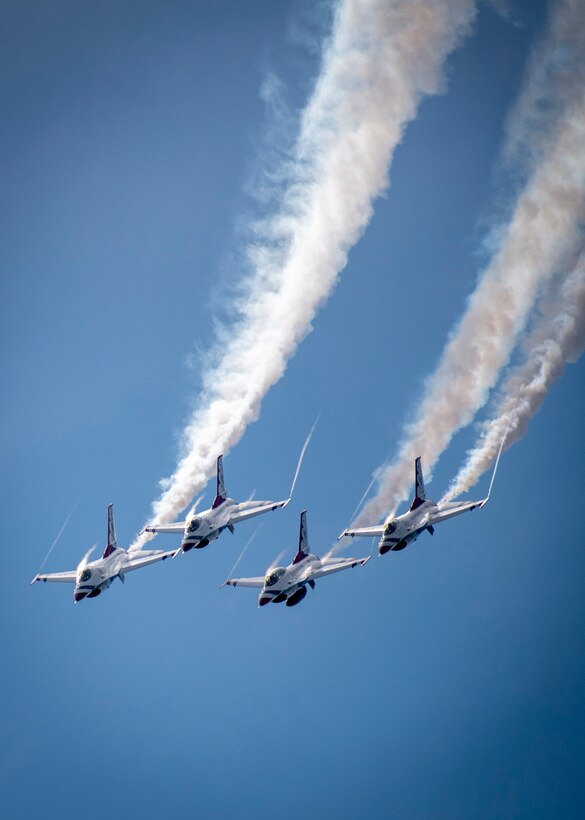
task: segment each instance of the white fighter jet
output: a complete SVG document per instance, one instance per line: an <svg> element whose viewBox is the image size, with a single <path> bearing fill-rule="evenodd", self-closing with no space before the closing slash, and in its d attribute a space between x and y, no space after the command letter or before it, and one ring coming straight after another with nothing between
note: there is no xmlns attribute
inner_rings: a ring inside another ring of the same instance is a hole
<svg viewBox="0 0 585 820"><path fill-rule="evenodd" d="M222 585L249 587L262 589L257 600L260 607L270 603L278 603L285 602L287 606L293 606L301 602L307 593L307 585L315 589L315 580L339 571L365 564L370 558L351 558L321 559L309 552L306 521L306 511L302 511L300 521L299 548L291 564L286 567L271 567L265 577L228 579Z"/></svg>
<svg viewBox="0 0 585 820"><path fill-rule="evenodd" d="M108 507L108 538L107 545L101 557L90 562L89 557L94 548L88 551L75 571L47 574L37 574L30 583L42 581L71 583L75 584L73 596L76 603L85 598L95 598L104 590L108 588L114 579L118 578L124 583L126 573L165 559L174 554L174 550L165 552L161 550L139 551L140 550L127 551L117 546L112 503Z"/></svg>
<svg viewBox="0 0 585 820"><path fill-rule="evenodd" d="M223 469L223 456L219 455L217 462L217 487L216 496L210 509L197 513L194 506L184 521L165 525L145 527L145 532L182 534L183 538L181 546L175 553L186 552L193 548L204 548L227 528L233 535L234 525L258 515L284 507L289 503L290 498L279 501L249 501L238 503L227 496L224 480Z"/></svg>
<svg viewBox="0 0 585 820"><path fill-rule="evenodd" d="M499 454L486 498L478 501L457 501L436 503L426 497L420 457L415 458L415 495L409 510L400 516L389 516L381 525L345 530L340 534L339 539L345 536L379 537L378 551L381 556L390 551L398 551L403 549L410 543L416 541L420 534L426 531L433 535L435 525L468 511L481 508L488 502L499 458Z"/></svg>

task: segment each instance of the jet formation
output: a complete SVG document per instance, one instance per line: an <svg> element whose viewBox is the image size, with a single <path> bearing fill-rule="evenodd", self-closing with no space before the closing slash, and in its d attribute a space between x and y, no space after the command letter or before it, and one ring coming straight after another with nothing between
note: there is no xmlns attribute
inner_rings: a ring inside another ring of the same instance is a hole
<svg viewBox="0 0 585 820"><path fill-rule="evenodd" d="M286 507L290 502L311 431L303 448L288 498L276 501L247 501L239 503L228 497L225 486L222 454L217 457L216 495L210 509L197 513L195 504L182 522L165 525L147 525L146 532L181 535L180 547L169 550L122 549L117 543L112 503L107 507L107 544L100 558L89 561L93 548L87 552L75 570L37 575L31 581L74 583L73 599L76 603L86 598L95 598L108 588L117 577L123 583L127 573L191 550L205 548L227 529L233 534L237 524L265 513ZM356 558L320 557L310 552L307 531L307 510L301 511L298 549L291 563L285 567L279 566L270 567L263 577L229 578L220 586L259 588L258 604L260 608L269 603L284 603L289 607L299 604L307 595L307 587L315 590L316 580L347 569L365 565L371 556ZM486 497L478 501L435 502L427 499L420 457L415 459L415 492L409 511L398 516L389 515L382 524L344 530L339 537L374 537L379 539L378 548L379 555L402 550L426 531L433 536L436 525L465 512L483 508L488 502L503 446L502 442Z"/></svg>

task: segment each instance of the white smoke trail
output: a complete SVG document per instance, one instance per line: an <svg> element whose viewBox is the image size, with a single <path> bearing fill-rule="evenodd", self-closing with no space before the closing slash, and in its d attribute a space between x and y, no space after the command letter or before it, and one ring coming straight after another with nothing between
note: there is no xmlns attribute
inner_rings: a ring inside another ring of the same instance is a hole
<svg viewBox="0 0 585 820"><path fill-rule="evenodd" d="M288 172L289 181L279 212L259 229L257 242L248 252L253 270L243 287L238 320L220 336L215 353L216 364L206 372L201 399L184 433L184 455L160 499L153 504L154 525L172 521L206 482L219 452L227 452L242 436L248 424L258 417L262 399L270 387L280 379L291 356L310 328L316 312L331 291L347 259L348 251L362 234L372 214L372 201L386 189L391 156L423 95L437 93L441 88L441 65L471 24L475 10L473 0L342 0L336 10L332 35L324 51L321 73L301 119L300 131Z"/></svg>
<svg viewBox="0 0 585 820"><path fill-rule="evenodd" d="M575 267L558 289L556 297L544 306L542 315L526 342L527 355L524 362L513 369L501 387L499 401L493 418L482 425L483 429L479 442L468 454L468 458L451 485L443 500L449 500L466 491L475 484L492 463L506 427L510 429L506 444L508 446L523 437L530 420L540 407L553 383L561 376L567 362L574 361L581 353L585 344L585 253L582 253Z"/></svg>
<svg viewBox="0 0 585 820"><path fill-rule="evenodd" d="M396 461L384 469L376 495L364 508L355 524L361 525L394 511L411 486L413 459L420 454L428 473L457 430L470 423L478 409L484 404L502 368L507 363L537 297L556 272L566 268L569 259L574 257L582 243L582 227L585 216L585 33L585 4L564 0L555 8L549 34L532 59L524 92L513 118L510 156L523 147L529 173L499 247L470 300L466 312L448 342L435 373L428 380L416 420L408 427Z"/></svg>

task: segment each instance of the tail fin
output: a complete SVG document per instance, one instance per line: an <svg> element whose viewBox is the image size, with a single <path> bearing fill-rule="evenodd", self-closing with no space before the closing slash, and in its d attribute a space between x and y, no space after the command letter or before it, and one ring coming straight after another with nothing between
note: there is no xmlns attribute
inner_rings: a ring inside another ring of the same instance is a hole
<svg viewBox="0 0 585 820"><path fill-rule="evenodd" d="M216 508L226 500L227 496L225 488L223 470L223 455L219 455L217 461L217 491L215 499L212 505L212 509Z"/></svg>
<svg viewBox="0 0 585 820"><path fill-rule="evenodd" d="M116 537L113 510L113 504L108 504L108 525L107 544L102 557L105 558L112 554L118 546Z"/></svg>
<svg viewBox="0 0 585 820"><path fill-rule="evenodd" d="M300 523L298 552L293 560L293 565L299 562L309 554L309 549L306 518L306 510L301 512Z"/></svg>
<svg viewBox="0 0 585 820"><path fill-rule="evenodd" d="M414 510L422 504L426 499L426 495L421 464L421 457L417 457L415 460L415 496L410 508L411 511Z"/></svg>

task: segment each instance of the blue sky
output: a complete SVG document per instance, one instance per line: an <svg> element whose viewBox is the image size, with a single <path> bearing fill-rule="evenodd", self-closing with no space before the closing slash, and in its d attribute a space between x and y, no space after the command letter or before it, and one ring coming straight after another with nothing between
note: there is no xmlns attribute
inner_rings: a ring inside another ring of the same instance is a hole
<svg viewBox="0 0 585 820"><path fill-rule="evenodd" d="M0 780L7 816L129 816L249 817L276 810L280 817L401 818L581 817L585 806L582 778L585 713L580 695L585 681L583 584L585 573L579 509L582 471L583 360L567 368L522 440L504 454L491 502L480 514L459 518L405 550L318 584L298 608L257 607L253 590L219 589L256 525L250 521L202 551L134 574L100 598L74 607L69 586L28 586L70 510L76 509L45 570L73 569L91 545L104 546L107 504L114 501L119 542L128 544L147 519L161 480L176 467L179 436L201 384L201 353L212 347L217 316L226 317L225 300L242 269L242 226L258 207L248 193L272 146L273 119L261 96L268 76L280 77L292 112L303 106L319 70L319 42L330 27L329 15L303 3L145 2L10 2L3 7L2 87L2 301L4 570L2 580L4 668L0 725ZM446 63L446 93L424 101L395 154L388 194L376 201L373 217L309 335L263 402L261 416L224 460L227 488L235 499L286 497L302 441L321 413L291 505L267 519L238 567L242 575L259 575L282 550L293 557L300 509L307 508L311 548L323 555L346 525L376 466L395 453L404 423L415 414L424 385L486 262L485 238L508 192L499 166L506 117L520 89L530 49L546 24L547 4L513 1L511 21L482 4L473 33ZM428 495L440 497L477 435L472 426L458 434L435 468ZM369 542L355 542L351 554L368 554ZM176 541L159 535L155 545L171 548Z"/></svg>

